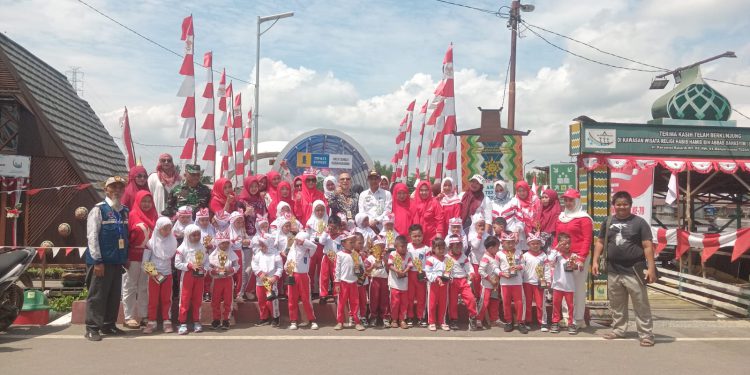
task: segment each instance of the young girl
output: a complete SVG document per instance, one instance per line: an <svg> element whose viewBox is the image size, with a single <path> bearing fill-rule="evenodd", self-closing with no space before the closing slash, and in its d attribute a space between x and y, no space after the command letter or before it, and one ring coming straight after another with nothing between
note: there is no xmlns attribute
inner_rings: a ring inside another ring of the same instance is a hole
<svg viewBox="0 0 750 375"><path fill-rule="evenodd" d="M343 235L343 250L337 254L334 277L335 289L339 296L337 311L337 323L334 329L339 330L343 329L344 317L345 319L344 310L348 304L349 311L354 312L359 311L359 300L357 286L357 276L355 272L355 258L354 249L356 236L352 232L348 232ZM353 314L353 319L356 324L354 328L360 332L366 329L361 323L358 314Z"/></svg>
<svg viewBox="0 0 750 375"><path fill-rule="evenodd" d="M319 287L321 263L323 258L323 247L320 243L320 239L326 231L328 219L328 214L326 208L325 203L317 199L313 204L313 214L306 224L305 229L310 237L319 246L315 254L311 260L310 273L311 284L314 297L318 295Z"/></svg>
<svg viewBox="0 0 750 375"><path fill-rule="evenodd" d="M496 255L499 249L500 242L495 236L489 236L484 243L485 253L480 260L478 270L480 276L482 289L478 304L480 307L478 314L477 329L483 329L482 323L489 310L489 320L488 327L494 322L499 321L499 305L496 298L491 298L496 294L499 283L500 269Z"/></svg>
<svg viewBox="0 0 750 375"><path fill-rule="evenodd" d="M523 323L524 315L522 297L522 271L524 268L522 257L522 252L516 248L516 244L517 240L515 234L505 234L501 237L502 247L502 251L496 254L500 267L500 285L502 296L503 308L505 323L504 332L511 332L513 329L512 305L515 304L516 320L516 325L519 331L523 334L527 334L528 330Z"/></svg>
<svg viewBox="0 0 750 375"><path fill-rule="evenodd" d="M527 238L527 243L529 247L529 251L523 254L524 269L522 273L523 279L523 291L525 299L525 325L528 330L532 321L532 301L536 305L537 319L544 333L548 328L546 324L546 310L544 304L544 291L549 284L549 266L547 263L547 255L542 251L543 241L542 236L531 233Z"/></svg>
<svg viewBox="0 0 750 375"><path fill-rule="evenodd" d="M368 291L370 304L370 321L375 325L381 325L385 328L390 328L390 322L388 318L388 306L389 302L388 287L388 272L385 263L385 258L387 254L384 247L385 243L382 238L376 238L370 253L365 263L367 267L366 270L370 277L370 282Z"/></svg>
<svg viewBox="0 0 750 375"><path fill-rule="evenodd" d="M232 277L235 272L239 270L239 259L236 253L230 249L230 243L229 234L225 232L218 232L215 238L217 249L211 252L209 258L208 271L213 280L211 305L212 311L212 318L211 329L219 329L228 330L230 325L229 316L232 310L232 292L233 288L232 281ZM221 309L223 303L223 312Z"/></svg>
<svg viewBox="0 0 750 375"><path fill-rule="evenodd" d="M235 273L234 280L235 285L234 289L235 297L239 302L245 300L245 292L251 275L246 272L246 266L250 264L252 259L252 252L250 248L250 237L246 234L244 211L241 209L231 213L229 221L230 221L229 233L230 239L230 249L235 252L239 260L239 272ZM254 291L254 284L250 289Z"/></svg>
<svg viewBox="0 0 750 375"><path fill-rule="evenodd" d="M333 301L335 289L332 284L335 268L335 264L337 256L336 254L340 251L343 238L341 233L342 221L340 217L334 215L329 218L328 223L328 232L323 234L319 241L323 246L323 256L321 264L321 268L319 278L320 304L325 304L329 298Z"/></svg>
<svg viewBox="0 0 750 375"><path fill-rule="evenodd" d="M192 309L192 316L194 323L193 328L196 333L202 332L202 326L200 322L200 310L204 288L205 270L208 264L208 256L201 240L201 232L199 227L194 224L189 224L184 231L185 238L183 242L177 249L175 260L175 267L182 271L181 284L181 291L179 307L179 320L180 326L177 334L184 335L188 333L187 320L188 311Z"/></svg>
<svg viewBox="0 0 750 375"><path fill-rule="evenodd" d="M388 284L390 291L391 328L401 327L403 329L407 329L408 325L406 321L407 309L411 304L408 300L409 280L408 276L412 263L411 255L407 250L407 240L405 236L400 235L395 238L395 251L388 254Z"/></svg>
<svg viewBox="0 0 750 375"><path fill-rule="evenodd" d="M206 257L213 249L213 239L217 233L214 226L210 220L210 213L208 208L201 208L196 214L196 225L200 228L201 236L200 242L205 245ZM204 277L204 287L203 302L210 302L211 277Z"/></svg>
<svg viewBox="0 0 750 375"><path fill-rule="evenodd" d="M148 310L148 317L149 321L143 332L148 334L153 332L157 325L156 319L159 311L163 320L163 329L165 333L173 333L170 310L171 310L172 292L172 259L175 255L178 246L177 241L172 231L172 224L169 218L161 217L156 220L155 228L148 243L143 255L143 263L144 269L150 276L148 290L149 297Z"/></svg>
<svg viewBox="0 0 750 375"><path fill-rule="evenodd" d="M475 214L472 218L472 222L467 242L470 250L469 257L475 272L473 282L473 289L475 296L480 296L481 288L478 270L480 261L486 251L484 244L489 235L485 232L486 226L486 222L481 214Z"/></svg>
<svg viewBox="0 0 750 375"><path fill-rule="evenodd" d="M299 327L297 323L299 319L298 302L301 300L306 316L311 323L311 329L317 330L318 328L311 301L309 270L309 263L317 248L317 245L308 240L307 232L299 232L295 237L294 243L289 250L284 268L289 274L290 281L287 292L288 298L288 307L290 318L289 330L295 330Z"/></svg>
<svg viewBox="0 0 750 375"><path fill-rule="evenodd" d="M454 330L458 330L458 303L459 295L468 311L469 317L469 330L475 330L477 313L476 300L472 291L470 281L474 274L474 270L468 258L463 251L463 243L460 236L452 235L448 239L449 253L448 257L452 258L453 267L449 274L450 280L448 300L449 321L450 329Z"/></svg>
<svg viewBox="0 0 750 375"><path fill-rule="evenodd" d="M283 262L280 255L271 250L271 246L274 241L272 237L264 233L258 233L252 240L254 253L252 261L252 270L259 281L256 290L260 319L256 326L263 326L271 324L275 327L279 327L279 303L277 298L279 281L282 275Z"/></svg>
<svg viewBox="0 0 750 375"><path fill-rule="evenodd" d="M270 225L270 230L273 235L280 229L281 225L283 225L283 221L289 221L289 217L290 218L294 216L290 205L283 201L278 204L276 213L276 217Z"/></svg>
<svg viewBox="0 0 750 375"><path fill-rule="evenodd" d="M441 239L435 239L432 244L432 255L428 257L425 263L425 272L429 283L428 288L429 302L428 315L429 331L437 331L436 324L440 324L441 329L445 331L450 331L449 325L445 323L445 318L447 307L448 291L448 287L450 280L450 274L454 265L452 258L446 258L445 254L446 246L445 242Z"/></svg>
<svg viewBox="0 0 750 375"><path fill-rule="evenodd" d="M193 212L192 207L188 206L181 206L178 210L177 215L177 219L173 227L173 232L178 242L181 243L184 238L184 230L188 225L193 224L192 216Z"/></svg>
<svg viewBox="0 0 750 375"><path fill-rule="evenodd" d="M375 231L370 227L369 218L368 214L361 212L355 215L355 221L356 225L355 232L363 235L365 244L373 242L376 235Z"/></svg>
<svg viewBox="0 0 750 375"><path fill-rule="evenodd" d="M355 240L354 252L358 255L356 258L352 258L356 260L355 267L355 273L358 277L357 284L357 293L359 305L359 309L358 314L360 321L363 326L368 327L370 323L367 318L368 293L367 292L369 288L369 279L368 274L366 271L366 260L368 256L368 249L366 248L364 236L359 232L355 232L356 239ZM354 315L352 311L350 311L350 315Z"/></svg>
<svg viewBox="0 0 750 375"><path fill-rule="evenodd" d="M548 261L551 266L552 272L552 292L553 296L552 303L553 308L552 319L552 324L550 328L550 333L559 333L559 324L562 314L562 301L565 300L568 310L568 333L572 335L577 334L577 328L575 324L573 314L574 308L575 272L581 272L582 268L581 262L576 259L575 255L571 255L570 250L570 236L566 233L562 232L557 234L558 241L556 248L550 252Z"/></svg>
<svg viewBox="0 0 750 375"><path fill-rule="evenodd" d="M408 298L410 305L408 309L409 326L417 325L423 327L427 327L427 323L423 319L425 311L426 293L426 283L424 271L424 263L430 251L429 246L423 244L423 237L422 228L419 224L415 224L409 227L409 231L411 242L407 248L412 258L412 266L409 272L409 296Z"/></svg>
<svg viewBox="0 0 750 375"><path fill-rule="evenodd" d="M386 251L390 252L395 250L395 238L400 234L395 231L395 226L394 221L395 217L392 213L387 215L383 221L383 229L379 232L380 237L384 240L384 244Z"/></svg>

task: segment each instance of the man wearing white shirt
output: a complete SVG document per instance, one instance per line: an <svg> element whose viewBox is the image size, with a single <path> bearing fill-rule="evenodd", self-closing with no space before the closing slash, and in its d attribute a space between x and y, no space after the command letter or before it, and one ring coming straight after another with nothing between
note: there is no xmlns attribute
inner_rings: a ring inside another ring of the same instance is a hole
<svg viewBox="0 0 750 375"><path fill-rule="evenodd" d="M376 232L380 231L381 223L392 210L392 197L390 192L379 188L381 178L379 173L375 169L368 171L368 180L369 188L364 191L359 195L358 208L359 213L367 213L370 219L370 224L372 228L379 228Z"/></svg>

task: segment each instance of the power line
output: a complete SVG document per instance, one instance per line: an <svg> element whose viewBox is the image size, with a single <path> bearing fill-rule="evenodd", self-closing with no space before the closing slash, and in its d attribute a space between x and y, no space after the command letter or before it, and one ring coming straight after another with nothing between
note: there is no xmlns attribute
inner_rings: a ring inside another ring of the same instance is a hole
<svg viewBox="0 0 750 375"><path fill-rule="evenodd" d="M732 85L743 87L750 87L750 85L746 84L737 83L720 80L716 79L708 78L703 77L705 78L702 79L706 80L723 83L727 84Z"/></svg>
<svg viewBox="0 0 750 375"><path fill-rule="evenodd" d="M182 148L183 146L176 145L158 144L147 144L143 143L133 140L132 142L141 146L148 147L161 147L178 148ZM115 136L112 136L113 139L117 139L121 141L122 137Z"/></svg>
<svg viewBox="0 0 750 375"><path fill-rule="evenodd" d="M442 0L435 0L435 1L451 5L465 8L475 10L480 12L489 14L498 15L500 11L494 11L475 7L463 4L455 3L450 1Z"/></svg>
<svg viewBox="0 0 750 375"><path fill-rule="evenodd" d="M733 111L744 117L749 120L750 120L750 117L749 117L741 112L734 108L732 108Z"/></svg>
<svg viewBox="0 0 750 375"><path fill-rule="evenodd" d="M77 1L82 4L104 17L136 35L154 45L172 54L181 58L185 56L146 36L142 34L130 27L120 22L96 8L82 0ZM255 85L248 81L227 74L225 76L233 79L250 85ZM202 64L194 61L195 65L205 68ZM221 71L215 69L211 69L217 73L221 73Z"/></svg>

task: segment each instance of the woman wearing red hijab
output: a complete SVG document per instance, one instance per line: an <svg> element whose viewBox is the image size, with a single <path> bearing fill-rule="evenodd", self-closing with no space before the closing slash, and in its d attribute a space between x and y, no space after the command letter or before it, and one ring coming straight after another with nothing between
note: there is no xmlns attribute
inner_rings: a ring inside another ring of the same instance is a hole
<svg viewBox="0 0 750 375"><path fill-rule="evenodd" d="M264 199L261 195L260 185L258 180L258 176L249 175L245 177L243 184L243 189L239 197L238 207L244 210L245 217L244 221L247 235L252 236L256 235L256 227L255 225L257 216L267 216L268 214L266 203Z"/></svg>
<svg viewBox="0 0 750 375"><path fill-rule="evenodd" d="M445 237L443 227L444 223L442 207L432 193L432 188L429 181L422 181L417 185L415 197L411 203L410 209L412 217L412 224L420 224L423 229L423 240L426 245L431 246L433 239Z"/></svg>
<svg viewBox="0 0 750 375"><path fill-rule="evenodd" d="M136 318L140 318L144 324L147 317L148 291L148 276L142 268L142 259L144 250L153 230L158 216L151 193L145 189L137 192L134 198L134 205L130 211L128 219L128 238L129 242L127 270L123 277L122 296L124 309L125 327L138 330L140 323Z"/></svg>
<svg viewBox="0 0 750 375"><path fill-rule="evenodd" d="M286 181L281 181L278 185L277 197L271 204L268 209L268 220L271 224L277 217L277 213L278 205L282 202L286 203L292 208L294 207L294 203L292 197L292 193L291 184Z"/></svg>
<svg viewBox="0 0 750 375"><path fill-rule="evenodd" d="M236 202L232 184L230 180L226 178L221 178L216 180L212 188L211 199L209 203L209 208L211 213L216 214L223 211L228 214L235 211L235 202Z"/></svg>
<svg viewBox="0 0 750 375"><path fill-rule="evenodd" d="M140 165L138 165L129 170L128 183L124 190L121 200L121 203L132 210L136 194L141 190L149 191L148 182L148 174L145 168Z"/></svg>
<svg viewBox="0 0 750 375"><path fill-rule="evenodd" d="M547 189L542 193L541 200L541 211L539 217L539 230L544 241L545 245L545 250L550 247L555 237L556 231L556 227L561 208L557 192L552 189Z"/></svg>
<svg viewBox="0 0 750 375"><path fill-rule="evenodd" d="M396 183L394 186L392 211L394 215L394 229L399 235L409 236L408 229L411 224L411 212L410 208L411 204L411 199L409 195L408 187L403 183Z"/></svg>
<svg viewBox="0 0 750 375"><path fill-rule="evenodd" d="M509 201L501 215L507 222L506 230L512 232L516 233L518 241L516 248L522 251L526 251L528 247L526 243L526 233L538 233L540 204L537 196L532 194L529 186L526 181L518 181L515 186L516 195Z"/></svg>
<svg viewBox="0 0 750 375"><path fill-rule="evenodd" d="M303 181L302 190L295 201L294 211L297 216L298 221L302 223L306 223L312 215L313 212L312 203L319 199L324 202L326 206L326 210L328 210L328 203L323 193L317 189L317 178L315 174L305 172L303 175Z"/></svg>
<svg viewBox="0 0 750 375"><path fill-rule="evenodd" d="M277 172L272 170L266 174L267 181L268 183L267 187L266 192L272 203L278 199L279 189L279 185L282 180L281 175Z"/></svg>

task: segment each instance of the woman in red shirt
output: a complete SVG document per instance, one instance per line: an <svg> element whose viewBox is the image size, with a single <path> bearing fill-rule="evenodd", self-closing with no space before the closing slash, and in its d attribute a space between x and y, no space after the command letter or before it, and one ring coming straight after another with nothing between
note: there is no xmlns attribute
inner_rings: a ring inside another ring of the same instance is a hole
<svg viewBox="0 0 750 375"><path fill-rule="evenodd" d="M326 206L326 212L328 209L328 202L323 193L317 189L317 174L305 172L303 175L303 179L302 190L296 198L293 210L297 217L298 221L303 224L307 222L312 215L313 212L312 203L319 199L324 202Z"/></svg>
<svg viewBox="0 0 750 375"><path fill-rule="evenodd" d="M411 204L411 199L409 195L408 187L403 183L397 183L394 185L393 198L393 205L392 210L394 217L394 229L398 234L408 236L408 229L411 224L411 212L410 208Z"/></svg>
<svg viewBox="0 0 750 375"><path fill-rule="evenodd" d="M235 196L233 190L232 182L226 178L220 178L214 182L211 194L211 199L209 203L209 208L212 214L216 214L223 211L228 214L235 210Z"/></svg>
<svg viewBox="0 0 750 375"><path fill-rule="evenodd" d="M441 192L438 197L443 213L444 220L442 226L442 233L448 233L449 224L449 220L453 218L461 218L461 198L457 192L456 187L452 178L447 177L443 179L441 186Z"/></svg>
<svg viewBox="0 0 750 375"><path fill-rule="evenodd" d="M147 318L148 290L148 276L142 268L142 260L144 249L154 229L155 223L158 216L151 193L147 190L141 190L136 193L133 207L129 214L128 221L128 238L129 242L128 257L128 267L123 279L122 295L124 311L125 327L137 330L141 324L145 325ZM142 319L140 324L136 318Z"/></svg>
<svg viewBox="0 0 750 375"><path fill-rule="evenodd" d="M427 181L421 181L417 186L415 197L412 201L410 209L412 217L412 224L421 224L423 231L423 240L426 245L431 246L433 238L444 238L443 228L444 222L442 208L432 193L431 184Z"/></svg>

